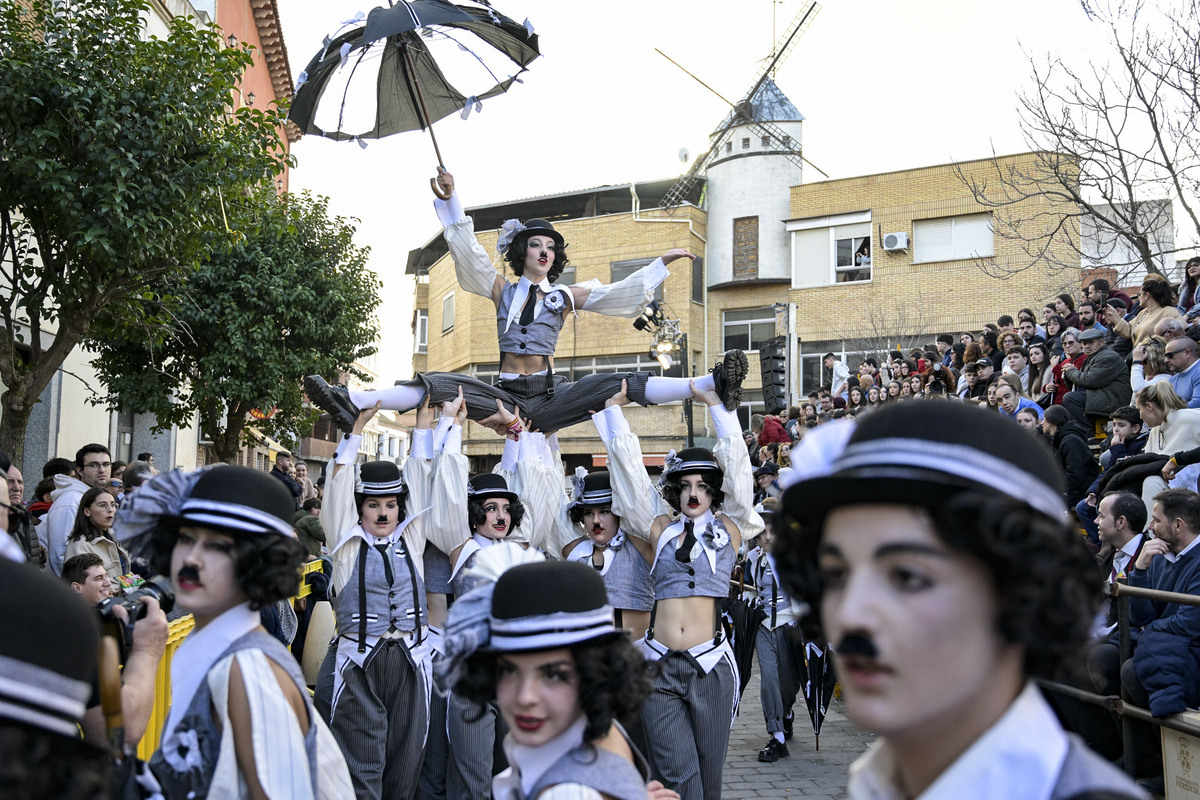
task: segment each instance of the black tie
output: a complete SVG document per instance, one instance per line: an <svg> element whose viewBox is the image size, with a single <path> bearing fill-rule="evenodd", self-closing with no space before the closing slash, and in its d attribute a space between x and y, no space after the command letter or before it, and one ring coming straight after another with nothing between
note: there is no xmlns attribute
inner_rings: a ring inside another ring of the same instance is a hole
<svg viewBox="0 0 1200 800"><path fill-rule="evenodd" d="M528 295L519 320L519 325L526 326L532 323L534 319L537 300L537 287L531 284L529 287Z"/></svg>
<svg viewBox="0 0 1200 800"><path fill-rule="evenodd" d="M687 520L684 524L684 535L682 543L675 553L675 557L677 561L685 563L690 563L692 559L691 552L697 541L694 532L694 524L692 520Z"/></svg>
<svg viewBox="0 0 1200 800"><path fill-rule="evenodd" d="M603 570L604 562L604 547L594 546L591 562L593 567L598 572Z"/></svg>

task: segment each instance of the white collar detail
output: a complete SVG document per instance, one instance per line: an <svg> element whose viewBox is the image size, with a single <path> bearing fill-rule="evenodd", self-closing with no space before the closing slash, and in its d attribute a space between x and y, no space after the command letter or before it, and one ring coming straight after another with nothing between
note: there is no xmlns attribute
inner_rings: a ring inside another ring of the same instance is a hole
<svg viewBox="0 0 1200 800"><path fill-rule="evenodd" d="M511 767L496 778L498 782L508 775L510 781L514 778L519 779L523 796L530 797L530 792L544 773L565 754L583 743L583 735L587 720L586 715L582 715L561 734L545 744L535 747L529 747L512 742L511 734L505 739L504 746Z"/></svg>
<svg viewBox="0 0 1200 800"><path fill-rule="evenodd" d="M717 551L728 543L728 535L711 510L709 510L699 517L693 519L693 532L696 537L696 543L693 547L690 556L693 561L702 551L706 554L712 573L717 574ZM688 517L681 515L678 520L666 528L660 536L655 557L655 566L667 544L682 534ZM711 540L724 538L724 544ZM705 533L712 531L712 535L706 537Z"/></svg>
<svg viewBox="0 0 1200 800"><path fill-rule="evenodd" d="M516 290L509 308L504 330L507 332L512 325L519 317L531 290L541 290L546 296L546 300L538 300L538 305L535 309L535 318L540 308L554 293L559 292L565 295L565 302L570 304L572 313L576 312L574 305L574 296L569 290L556 284L551 283L547 277L540 282L535 284L523 275L516 284Z"/></svg>

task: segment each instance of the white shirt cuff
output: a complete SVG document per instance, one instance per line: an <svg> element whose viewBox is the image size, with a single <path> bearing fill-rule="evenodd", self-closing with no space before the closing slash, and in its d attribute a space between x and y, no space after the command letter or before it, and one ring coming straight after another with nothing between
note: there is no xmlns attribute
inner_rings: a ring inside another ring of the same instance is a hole
<svg viewBox="0 0 1200 800"><path fill-rule="evenodd" d="M461 453L462 439L462 426L457 424L453 424L448 431L443 448L445 452L454 453Z"/></svg>
<svg viewBox="0 0 1200 800"><path fill-rule="evenodd" d="M520 447L519 441L506 437L504 447L502 458L500 464L500 469L510 473L515 473L519 459Z"/></svg>
<svg viewBox="0 0 1200 800"><path fill-rule="evenodd" d="M453 193L449 200L442 200L437 197L434 201L435 210L440 222L443 227L449 227L460 222L466 221L467 218L459 200L457 193Z"/></svg>
<svg viewBox="0 0 1200 800"><path fill-rule="evenodd" d="M709 406L709 412L715 427L717 438L723 438L731 435L740 437L742 433L740 423L735 412L731 412L721 405Z"/></svg>
<svg viewBox="0 0 1200 800"><path fill-rule="evenodd" d="M335 463L342 465L353 465L357 460L358 452L362 442L362 436L357 434L347 434L344 437L335 455Z"/></svg>
<svg viewBox="0 0 1200 800"><path fill-rule="evenodd" d="M628 422L620 405L614 405L603 409L595 415L597 429L601 432L601 438L606 444L616 437L631 433Z"/></svg>
<svg viewBox="0 0 1200 800"><path fill-rule="evenodd" d="M441 416L433 433L433 446L435 452L439 452L444 448L449 431L454 423L454 417Z"/></svg>
<svg viewBox="0 0 1200 800"><path fill-rule="evenodd" d="M420 428L412 431L410 447L410 457L420 459L431 460L434 455L432 429Z"/></svg>
<svg viewBox="0 0 1200 800"><path fill-rule="evenodd" d="M546 437L547 444L551 453L556 453L560 451L560 448L557 433L553 433Z"/></svg>

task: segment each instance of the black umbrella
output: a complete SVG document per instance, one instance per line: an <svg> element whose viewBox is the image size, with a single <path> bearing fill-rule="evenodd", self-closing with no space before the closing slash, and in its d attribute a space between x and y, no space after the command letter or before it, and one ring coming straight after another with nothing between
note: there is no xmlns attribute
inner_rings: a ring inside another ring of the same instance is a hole
<svg viewBox="0 0 1200 800"><path fill-rule="evenodd" d="M720 601L723 619L730 637L730 643L739 672L740 681L738 698L740 698L751 678L752 662L756 648L756 639L758 627L766 616L763 610L747 597L744 575L740 566L737 584L731 581L731 591L728 597Z"/></svg>
<svg viewBox="0 0 1200 800"><path fill-rule="evenodd" d="M821 645L814 642L797 639L799 645L797 655L797 665L802 668L803 692L816 739L816 749L819 750L819 735L836 682L836 678L828 645Z"/></svg>
<svg viewBox="0 0 1200 800"><path fill-rule="evenodd" d="M458 111L465 117L480 107L482 101L505 92L532 61L539 56L538 37L528 27L494 11L487 3L474 7L437 0L402 0L389 7L374 8L364 22L361 16L345 24L341 33L327 40L300 75L288 118L304 132L339 140L378 138L407 130L430 130L431 123ZM439 163L443 161L434 138Z"/></svg>

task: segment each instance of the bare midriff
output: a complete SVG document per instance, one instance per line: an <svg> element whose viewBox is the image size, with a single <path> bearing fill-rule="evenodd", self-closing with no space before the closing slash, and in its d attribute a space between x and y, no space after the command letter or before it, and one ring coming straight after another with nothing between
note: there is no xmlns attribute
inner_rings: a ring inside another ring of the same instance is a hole
<svg viewBox="0 0 1200 800"><path fill-rule="evenodd" d="M501 372L525 375L532 375L547 369L547 356L537 355L503 353L501 357ZM553 367L553 359L549 358L549 363L551 370Z"/></svg>
<svg viewBox="0 0 1200 800"><path fill-rule="evenodd" d="M671 650L686 650L703 643L712 641L715 635L714 624L714 608L717 598L696 596L658 600L653 639Z"/></svg>
<svg viewBox="0 0 1200 800"><path fill-rule="evenodd" d="M637 641L644 637L649 624L650 612L637 610L621 609L621 627L630 630L633 641Z"/></svg>

